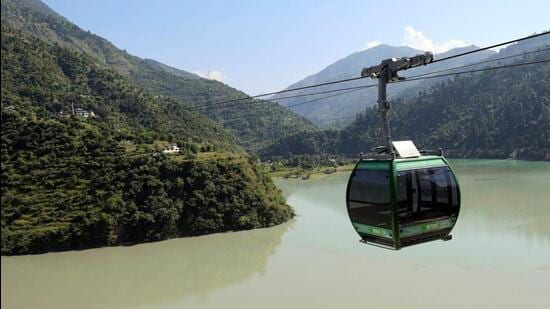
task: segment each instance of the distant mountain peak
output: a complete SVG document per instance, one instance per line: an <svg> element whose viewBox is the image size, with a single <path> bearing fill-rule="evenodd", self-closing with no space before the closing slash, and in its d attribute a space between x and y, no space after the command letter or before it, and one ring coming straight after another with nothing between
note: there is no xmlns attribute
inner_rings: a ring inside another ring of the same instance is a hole
<svg viewBox="0 0 550 309"><path fill-rule="evenodd" d="M406 57L424 53L425 51L406 46L394 46L386 44L380 44L371 48L356 52L344 57L329 65L320 71L305 78L291 85L285 89L290 89L342 79L358 77L363 68L378 64L385 59ZM323 99L313 104L300 104L311 99L313 97L302 97L289 100L282 100L278 103L285 106L298 105L292 110L301 115L322 127L326 126L325 119L348 117L352 121L352 116L364 110L366 106L376 101L375 95L377 91L372 90L359 91L332 97L328 99ZM435 69L442 69L487 57L495 53L494 51L484 51L484 52L455 59L444 64L442 63L416 69L416 73L424 72ZM435 58L441 58L476 49L475 45L455 48L443 53L436 54ZM408 87L416 87L417 83L412 82L405 85L394 85L391 92L395 94L403 91ZM308 93L327 90L332 90L343 87L344 83L316 88L313 92L310 88ZM345 83L345 87L361 86L366 84L367 80L357 80L359 81ZM272 97L275 101L284 95ZM409 71L402 73L403 77L408 75ZM410 93L416 93L417 89L411 89ZM314 96L313 99L321 99L322 96ZM305 91L298 93L306 93Z"/></svg>
<svg viewBox="0 0 550 309"><path fill-rule="evenodd" d="M1 4L2 8L2 24L26 32L30 33L50 42L54 42L90 55L96 58L105 65L126 75L137 67L139 62L149 65L153 68L158 69L185 78L191 78L195 79L200 77L192 73L165 65L155 60L149 59L143 59L129 54L119 49L108 40L83 29L57 13L46 4L38 0L2 0Z"/></svg>

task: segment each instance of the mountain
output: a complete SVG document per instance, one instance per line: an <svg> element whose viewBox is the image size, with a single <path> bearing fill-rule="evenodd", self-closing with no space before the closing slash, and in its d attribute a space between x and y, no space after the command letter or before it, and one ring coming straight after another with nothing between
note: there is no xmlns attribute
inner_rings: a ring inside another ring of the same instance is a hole
<svg viewBox="0 0 550 309"><path fill-rule="evenodd" d="M98 123L106 129L112 130L130 137L147 136L151 139L177 139L182 146L194 143L211 145L221 151L234 151L239 149L232 135L205 117L173 99L155 96L137 87L118 73L97 64L94 58L56 44L48 44L36 37L2 26L2 107L9 106L23 115L36 113L44 117L57 117L62 113L69 115L73 107L94 111L97 116Z"/></svg>
<svg viewBox="0 0 550 309"><path fill-rule="evenodd" d="M305 117L321 127L335 126L340 127L351 122L353 116L364 110L368 106L374 105L377 99L377 88L368 88L360 90L343 92L342 95L328 95L324 94L312 96L281 100L276 100L286 95L277 95L270 98L285 106L298 105L290 108L296 113ZM323 70L287 87L287 89L295 88L337 80L358 77L363 68L378 64L385 59L412 56L425 52L408 47L396 47L383 44L366 50L354 53L328 66ZM486 51L423 67L417 68L413 71L404 71L400 75L404 77L441 70L477 61L495 53L491 51ZM388 91L390 99L395 99L404 96L414 95L427 88L419 86L421 85L430 86L419 82L412 82L400 84L390 85ZM295 94L310 93L320 91L327 91L347 87L353 87L377 83L369 78L356 81L330 85L293 92ZM435 57L444 57L475 49L476 45L462 48L456 48L444 53L435 55ZM319 99L320 100L308 104L307 101Z"/></svg>
<svg viewBox="0 0 550 309"><path fill-rule="evenodd" d="M237 98L246 97L246 94L217 81L203 79L194 74L174 68L150 59L142 59L121 50L105 39L83 30L55 12L38 0L2 0L2 23L14 29L37 36L44 40L85 53L97 59L99 64L116 71L136 84L155 95L174 98L178 102L194 106L202 113L220 124L235 135L240 145L252 152L266 145L272 140L298 130L316 130L315 125L273 102L258 100L238 101L239 104L215 105L216 102Z"/></svg>
<svg viewBox="0 0 550 309"><path fill-rule="evenodd" d="M392 128L392 135L395 140L413 140L421 149L436 149L441 147L452 157L487 158L510 158L536 160L550 160L550 77L550 64L544 63L535 65L501 69L467 74L440 81L415 97L405 100L395 100L390 113L390 124ZM340 131L328 130L321 132L299 132L292 136L284 138L259 152L264 157L328 153L355 156L360 152L369 152L375 146L380 144L380 133L377 109L374 105L356 117L352 124ZM543 51L504 61L484 65L484 67L513 63L550 59L548 35L537 39L514 44L500 51L495 57L502 57L537 48Z"/></svg>
<svg viewBox="0 0 550 309"><path fill-rule="evenodd" d="M22 254L147 242L175 237L272 226L286 221L294 215L271 180L235 142L233 136L207 118L190 109L190 105L173 98L156 95L136 86L132 80L103 65L94 57L56 43L47 42L2 23L1 44L1 161L2 165L1 226L1 255ZM166 155L160 150L174 142L181 147L181 155ZM73 115L73 108L81 108L80 112Z"/></svg>
<svg viewBox="0 0 550 309"><path fill-rule="evenodd" d="M2 14L2 23L11 28L35 35L43 40L77 50L95 58L107 67L114 69L126 76L140 76L144 71L162 71L182 77L199 79L197 75L167 66L153 60L143 59L131 55L119 49L107 40L88 31L84 31L64 17L60 15L39 0L3 0L1 4Z"/></svg>

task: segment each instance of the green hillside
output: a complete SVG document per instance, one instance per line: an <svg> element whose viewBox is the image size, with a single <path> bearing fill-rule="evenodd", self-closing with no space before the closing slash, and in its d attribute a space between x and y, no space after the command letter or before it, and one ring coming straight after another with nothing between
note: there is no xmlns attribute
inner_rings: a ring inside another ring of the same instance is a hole
<svg viewBox="0 0 550 309"><path fill-rule="evenodd" d="M127 53L103 38L83 30L55 12L38 0L2 0L2 24L37 36L50 42L85 53L96 59L100 65L111 68L153 94L176 99L176 103L198 106L210 105L216 102L245 96L245 94L220 82L199 78L197 75L170 67L150 59L142 59ZM239 105L230 108L218 107L200 111L218 123L238 137L238 143L250 151L254 151L270 143L273 139L285 136L296 130L315 130L314 125L275 103L256 100L249 102L242 101Z"/></svg>
<svg viewBox="0 0 550 309"><path fill-rule="evenodd" d="M412 139L420 148L429 149L444 148L451 157L490 158L511 158L537 160L550 160L550 69L550 65L546 63L516 68L503 69L460 76L434 85L431 89L406 102L399 100L394 102L390 114L390 122L392 129L392 135L395 140L403 140ZM379 121L376 108L371 107L357 117L351 125L340 131L328 131L312 133L300 132L290 137L284 138L259 152L266 157L279 156L328 153L356 156L360 152L370 152L373 146L380 145ZM520 61L550 59L550 52L546 51L526 57Z"/></svg>
<svg viewBox="0 0 550 309"><path fill-rule="evenodd" d="M171 98L161 98L136 87L117 72L97 65L94 58L59 45L45 43L35 37L2 26L1 96L2 115L1 158L2 162L1 235L1 254L21 254L144 242L180 236L271 226L289 219L293 214L274 185L239 148L225 130ZM183 153L168 157L159 151L170 142L177 142ZM71 104L95 113L95 117L65 116L71 113Z"/></svg>
<svg viewBox="0 0 550 309"><path fill-rule="evenodd" d="M91 57L60 46L47 44L35 37L2 27L2 107L10 106L24 114L35 113L43 117L57 117L62 112L69 114L72 106L94 111L97 116L96 123L106 129L113 130L129 139L170 139L185 144L189 143L210 144L221 150L229 150L236 149L232 136L206 118L195 112L190 112L188 107L172 99L154 96L136 87L117 73L97 65Z"/></svg>

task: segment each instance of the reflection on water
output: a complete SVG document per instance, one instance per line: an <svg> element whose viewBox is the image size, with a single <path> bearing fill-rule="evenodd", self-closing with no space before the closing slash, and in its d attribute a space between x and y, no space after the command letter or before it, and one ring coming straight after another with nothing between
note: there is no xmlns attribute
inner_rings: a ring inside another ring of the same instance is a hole
<svg viewBox="0 0 550 309"><path fill-rule="evenodd" d="M512 234L525 242L543 242L547 247L550 242L550 225L547 221L550 217L550 163L530 162L504 161L476 160L477 161L457 160L456 167L461 176L461 183L463 192L464 215L466 223L473 229L493 234Z"/></svg>
<svg viewBox="0 0 550 309"><path fill-rule="evenodd" d="M339 174L316 180L281 180L277 183L298 215L294 222L267 229L172 240L152 244L30 256L2 257L2 308L72 308L76 307L133 308L313 308L358 307L457 308L518 307L547 308L550 300L547 286L550 276L550 163L482 160L452 160L462 191L462 207L459 220L453 232L454 240L447 242L437 241L393 251L361 244L348 219L345 206L345 190L348 174Z"/></svg>
<svg viewBox="0 0 550 309"><path fill-rule="evenodd" d="M33 308L46 307L56 308L65 307L70 308L72 304L84 304L84 307L98 307L104 302L110 307L133 307L150 303L169 302L191 295L198 296L205 296L212 291L228 285L235 284L256 274L263 275L266 271L268 258L276 252L280 244L282 236L294 222L289 222L269 229L261 229L250 232L239 232L171 240L128 247L120 247L14 257L2 257L2 309L8 305L23 308Z"/></svg>

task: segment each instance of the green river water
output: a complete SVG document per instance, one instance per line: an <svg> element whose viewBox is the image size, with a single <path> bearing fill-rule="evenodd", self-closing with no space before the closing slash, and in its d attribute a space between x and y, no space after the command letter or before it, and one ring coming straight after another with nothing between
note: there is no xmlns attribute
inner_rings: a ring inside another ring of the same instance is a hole
<svg viewBox="0 0 550 309"><path fill-rule="evenodd" d="M393 251L361 244L350 223L345 208L344 193L348 174L338 174L315 180L280 180L276 182L298 214L295 220L272 228L178 239L126 247L118 247L1 258L1 308L10 308L368 308L539 308L550 308L550 163L482 160L453 160L462 191L462 210L451 242L438 241Z"/></svg>

